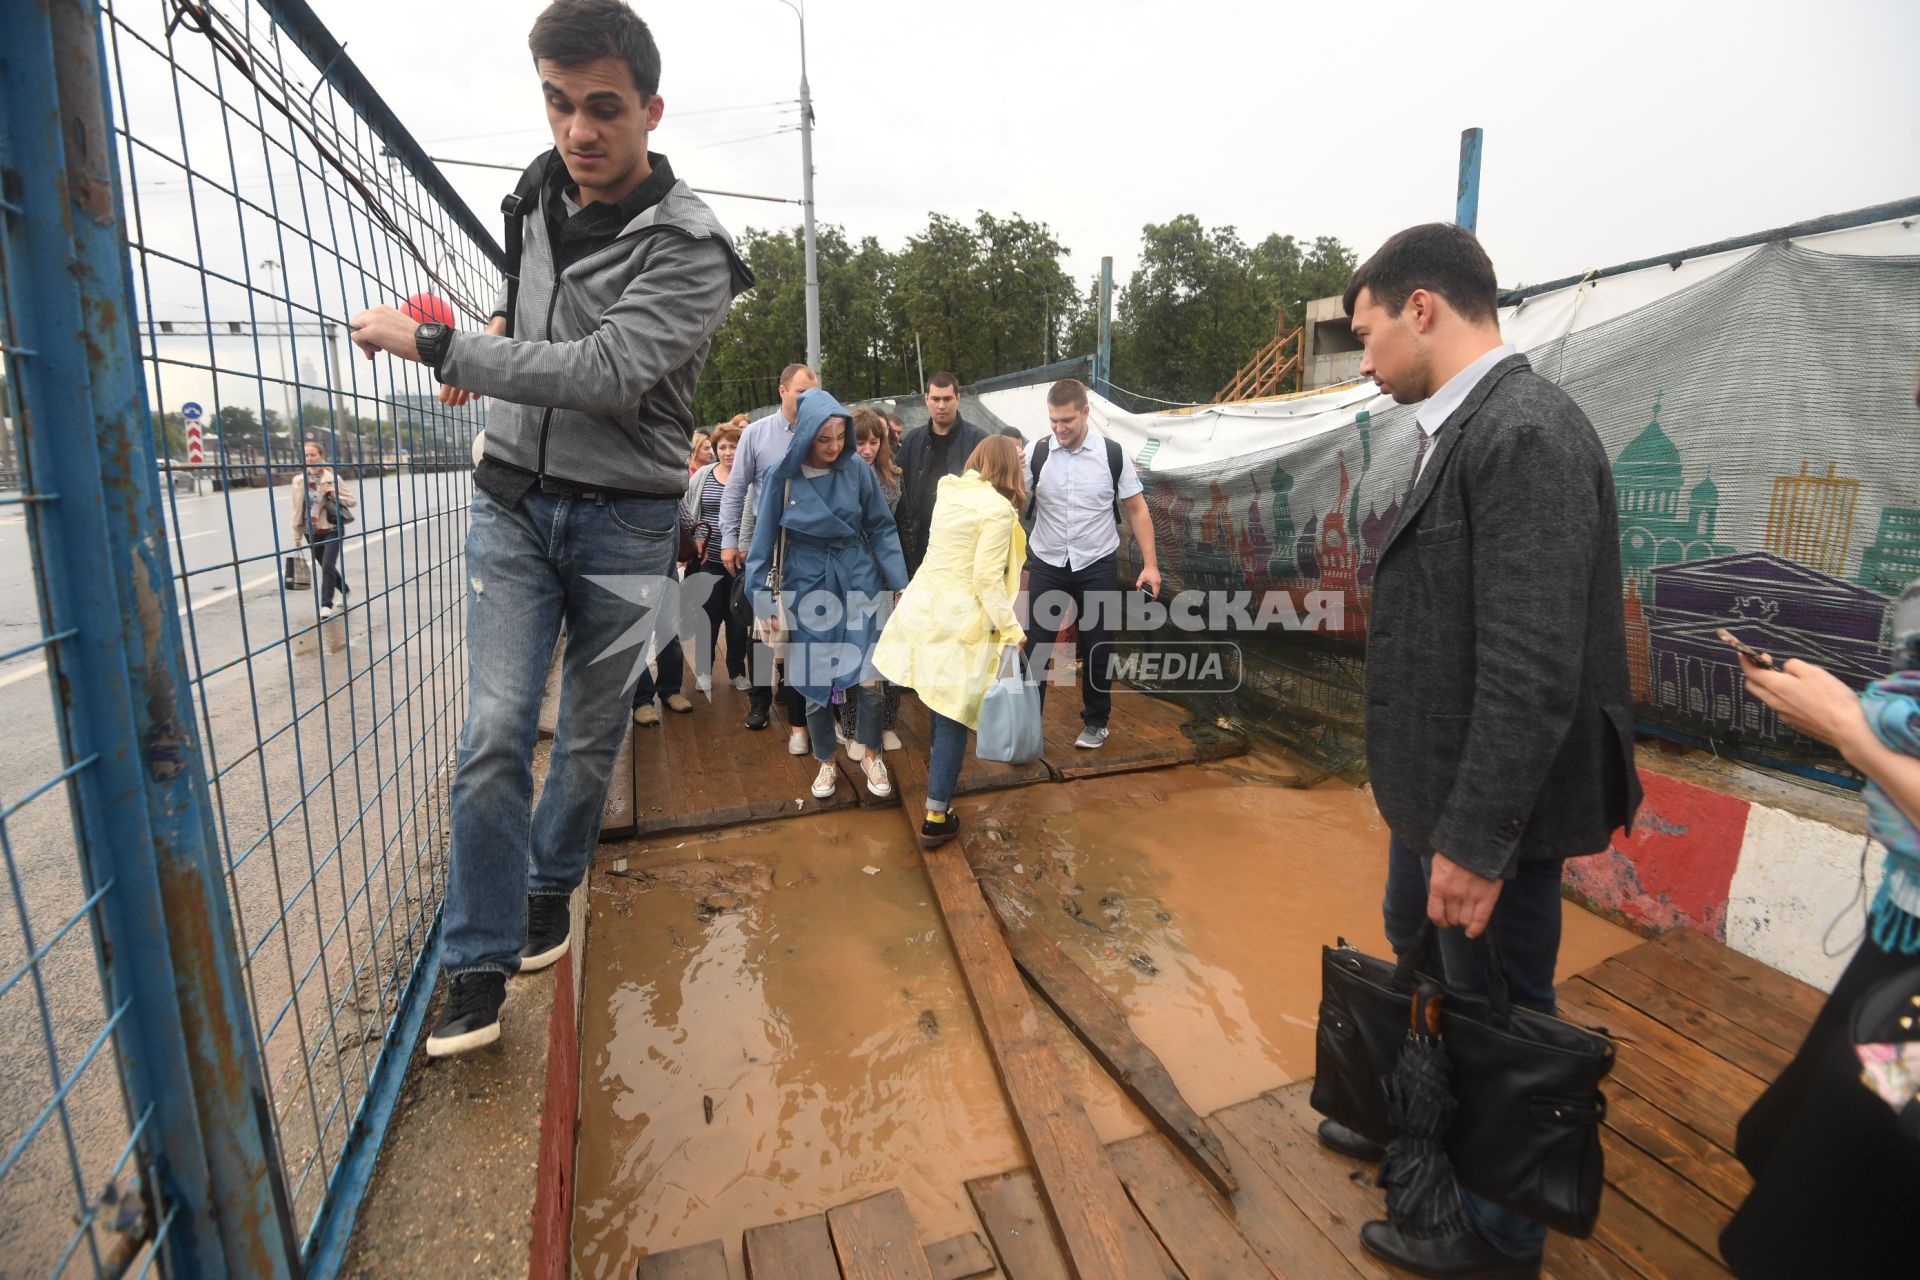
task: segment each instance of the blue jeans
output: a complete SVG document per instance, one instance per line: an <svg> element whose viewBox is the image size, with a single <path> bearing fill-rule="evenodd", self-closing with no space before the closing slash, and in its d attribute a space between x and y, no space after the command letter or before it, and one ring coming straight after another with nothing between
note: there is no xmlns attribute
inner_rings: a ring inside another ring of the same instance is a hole
<svg viewBox="0 0 1920 1280"><path fill-rule="evenodd" d="M645 642L609 653L645 616L646 606L625 597L648 591L660 601L676 548L678 506L669 500L640 498L593 500L530 491L513 510L478 488L473 493L466 550L470 705L460 737L451 800L450 870L444 910L445 969L449 976L484 970L513 974L525 939L527 897L570 893L580 882L598 840L613 761L627 728L635 668L645 660ZM532 757L546 672L563 619L568 634L557 728L538 810L532 810Z"/></svg>
<svg viewBox="0 0 1920 1280"><path fill-rule="evenodd" d="M884 696L881 688L877 684L857 686L845 692L849 699L858 698L856 739L869 750L878 751L882 745L884 710ZM827 763L833 759L837 746L836 732L837 708L831 705L821 705L805 699L805 715L811 748L816 762Z"/></svg>
<svg viewBox="0 0 1920 1280"><path fill-rule="evenodd" d="M929 709L930 725L930 752L927 787L927 809L935 811L944 810L950 806L965 757L969 731L966 725Z"/></svg>
<svg viewBox="0 0 1920 1280"><path fill-rule="evenodd" d="M1551 1014L1555 1011L1554 973L1561 936L1561 862L1557 860L1519 861L1514 877L1505 881L1487 930L1499 947L1514 1002ZM1415 850L1396 835L1391 838L1383 915L1387 938L1397 957L1411 946L1425 916L1432 855ZM1545 1245L1548 1227L1463 1190L1466 1212L1479 1234L1498 1248L1514 1256L1537 1255ZM1451 988L1475 994L1486 994L1487 952L1483 939L1468 940L1458 928L1439 931L1439 979Z"/></svg>
<svg viewBox="0 0 1920 1280"><path fill-rule="evenodd" d="M657 680L647 666L642 666L636 682L632 703L635 708L651 702L658 696L663 699L681 692L683 687L685 659L680 638L676 635L660 647L656 658L659 674Z"/></svg>

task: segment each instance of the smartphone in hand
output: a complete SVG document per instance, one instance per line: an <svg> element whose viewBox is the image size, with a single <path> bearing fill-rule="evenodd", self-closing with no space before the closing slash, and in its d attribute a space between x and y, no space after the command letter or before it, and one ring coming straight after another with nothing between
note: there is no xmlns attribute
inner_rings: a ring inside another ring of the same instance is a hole
<svg viewBox="0 0 1920 1280"><path fill-rule="evenodd" d="M1764 653L1741 641L1723 627L1716 631L1717 638L1760 667L1767 670L1779 670L1778 665L1770 655Z"/></svg>

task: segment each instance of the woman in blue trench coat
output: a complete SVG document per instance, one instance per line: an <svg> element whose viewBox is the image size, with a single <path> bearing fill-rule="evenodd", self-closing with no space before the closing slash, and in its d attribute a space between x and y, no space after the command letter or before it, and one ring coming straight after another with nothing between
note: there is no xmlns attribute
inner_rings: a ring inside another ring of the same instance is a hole
<svg viewBox="0 0 1920 1280"><path fill-rule="evenodd" d="M745 570L754 598L757 626L765 635L786 621L786 678L805 700L810 746L820 767L811 791L817 798L829 798L835 790L835 702L858 697L857 738L865 749L860 764L871 794L884 798L893 791L882 754L884 703L869 658L895 594L906 587L908 576L894 520L874 473L851 446L851 412L824 390L814 389L800 397L792 441L784 458L760 483L757 520ZM781 609L768 589L768 573L778 559Z"/></svg>

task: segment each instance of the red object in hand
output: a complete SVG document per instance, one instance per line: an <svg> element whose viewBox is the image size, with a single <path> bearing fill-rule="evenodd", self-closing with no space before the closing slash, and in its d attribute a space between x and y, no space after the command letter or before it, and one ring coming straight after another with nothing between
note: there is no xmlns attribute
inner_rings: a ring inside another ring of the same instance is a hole
<svg viewBox="0 0 1920 1280"><path fill-rule="evenodd" d="M403 310L418 323L436 322L451 327L456 327L456 319L454 311L446 301L430 293L417 293L408 298Z"/></svg>

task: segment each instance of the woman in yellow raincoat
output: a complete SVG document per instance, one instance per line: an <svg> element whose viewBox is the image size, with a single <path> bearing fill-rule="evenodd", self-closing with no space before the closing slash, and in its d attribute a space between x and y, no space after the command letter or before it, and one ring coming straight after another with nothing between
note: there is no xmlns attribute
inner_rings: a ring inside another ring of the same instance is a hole
<svg viewBox="0 0 1920 1280"><path fill-rule="evenodd" d="M965 754L968 732L977 726L982 700L997 674L1004 649L1023 645L1026 636L1013 611L1027 548L1017 514L1024 501L1025 464L1018 443L997 435L980 443L966 461L964 474L939 479L925 558L896 607L872 654L873 665L891 682L914 689L931 716L926 815L919 837L922 848L934 848L958 835L958 819L950 804Z"/></svg>

